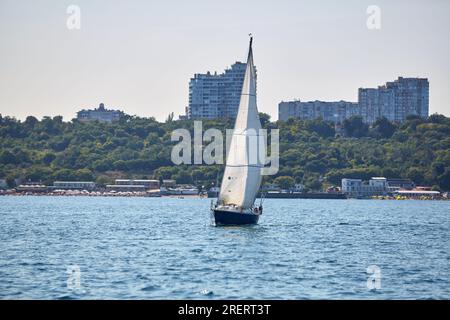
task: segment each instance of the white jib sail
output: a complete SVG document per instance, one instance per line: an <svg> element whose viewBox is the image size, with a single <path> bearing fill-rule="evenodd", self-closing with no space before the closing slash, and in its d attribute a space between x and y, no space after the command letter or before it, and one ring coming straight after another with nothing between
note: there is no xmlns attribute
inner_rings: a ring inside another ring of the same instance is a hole
<svg viewBox="0 0 450 320"><path fill-rule="evenodd" d="M258 113L256 101L256 76L253 62L252 45L252 39L250 39L250 44L245 75L236 122L227 157L226 165L219 195L219 204L226 205L232 204L244 209L252 208L261 183L261 170L265 164L260 155L265 155L265 139L263 144L264 135L260 135L261 124Z"/></svg>

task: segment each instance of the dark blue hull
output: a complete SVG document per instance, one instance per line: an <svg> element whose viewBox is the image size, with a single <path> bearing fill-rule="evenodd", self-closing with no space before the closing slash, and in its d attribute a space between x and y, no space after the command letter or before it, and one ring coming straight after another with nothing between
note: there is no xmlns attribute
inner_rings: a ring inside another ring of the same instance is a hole
<svg viewBox="0 0 450 320"><path fill-rule="evenodd" d="M235 212L218 210L212 210L213 219L216 226L223 225L248 225L257 224L259 219L260 215L244 213Z"/></svg>

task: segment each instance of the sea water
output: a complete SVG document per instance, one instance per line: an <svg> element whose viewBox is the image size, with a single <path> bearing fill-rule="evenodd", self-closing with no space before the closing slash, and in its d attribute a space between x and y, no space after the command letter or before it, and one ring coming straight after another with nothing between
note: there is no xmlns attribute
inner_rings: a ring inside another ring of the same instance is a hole
<svg viewBox="0 0 450 320"><path fill-rule="evenodd" d="M257 226L212 227L209 215L210 199L73 197L29 196L22 197L4 196L0 198L0 298L5 299L450 299L450 201L428 201L268 199L264 201L264 212Z"/></svg>

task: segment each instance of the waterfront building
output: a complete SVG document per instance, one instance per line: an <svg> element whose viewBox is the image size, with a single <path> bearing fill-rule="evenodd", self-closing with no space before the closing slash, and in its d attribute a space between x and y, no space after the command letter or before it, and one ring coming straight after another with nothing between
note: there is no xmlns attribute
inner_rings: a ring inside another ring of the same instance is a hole
<svg viewBox="0 0 450 320"><path fill-rule="evenodd" d="M176 187L176 180L170 179L164 179L163 181L163 185L164 187L168 187L172 188Z"/></svg>
<svg viewBox="0 0 450 320"><path fill-rule="evenodd" d="M188 184L181 184L174 187L176 188L162 187L161 190L162 194L167 195L198 195L200 190L196 187Z"/></svg>
<svg viewBox="0 0 450 320"><path fill-rule="evenodd" d="M22 192L39 193L43 193L48 191L48 187L47 186L40 183L25 183L27 184L22 184L15 188L18 192Z"/></svg>
<svg viewBox="0 0 450 320"><path fill-rule="evenodd" d="M373 177L367 182L362 181L362 179L352 179L346 178L342 179L342 192L350 197L355 197L355 198L376 196L393 195L397 195L417 198L423 196L432 197L436 197L440 195L440 192L431 191L429 187L416 187L415 183L409 179L402 179L398 178L394 179L387 179L383 177Z"/></svg>
<svg viewBox="0 0 450 320"><path fill-rule="evenodd" d="M237 62L220 74L208 72L205 74L196 74L190 79L189 88L189 105L186 110L186 118L193 119L235 118L238 110L246 66L246 64L241 62Z"/></svg>
<svg viewBox="0 0 450 320"><path fill-rule="evenodd" d="M261 188L262 191L265 192L269 192L274 191L278 192L282 190L280 188L277 184L273 184L274 183L270 184L264 184Z"/></svg>
<svg viewBox="0 0 450 320"><path fill-rule="evenodd" d="M90 182L78 181L55 181L53 184L53 189L69 190L92 190L96 188L96 186L95 182L89 181Z"/></svg>
<svg viewBox="0 0 450 320"><path fill-rule="evenodd" d="M424 190L399 190L394 192L394 195L399 196L401 196L409 198L416 198L414 199L426 197L424 198L430 198L434 199L440 197L441 195L442 194L438 191Z"/></svg>
<svg viewBox="0 0 450 320"><path fill-rule="evenodd" d="M138 179L137 179L133 180L131 180L131 184L138 185L142 185L148 189L159 189L160 185L159 180Z"/></svg>
<svg viewBox="0 0 450 320"><path fill-rule="evenodd" d="M8 187L7 183L5 179L0 179L0 189L6 189Z"/></svg>
<svg viewBox="0 0 450 320"><path fill-rule="evenodd" d="M372 177L369 181L369 185L375 187L377 187L381 189L386 190L387 186L387 179L383 177Z"/></svg>
<svg viewBox="0 0 450 320"><path fill-rule="evenodd" d="M343 193L349 195L347 196L357 197L359 196L359 192L361 189L362 183L362 179L355 179L345 178L341 180L341 189Z"/></svg>
<svg viewBox="0 0 450 320"><path fill-rule="evenodd" d="M390 190L398 190L402 189L407 190L411 190L415 188L416 186L414 182L412 180L408 179L403 179L398 178L394 179L387 179L387 185Z"/></svg>
<svg viewBox="0 0 450 320"><path fill-rule="evenodd" d="M387 186L387 179L382 177L374 177L369 180L368 183L363 182L362 179L352 179L346 178L342 179L341 184L341 189L343 193L351 197L360 198L375 196L387 195L388 191Z"/></svg>
<svg viewBox="0 0 450 320"><path fill-rule="evenodd" d="M159 189L159 180L154 180L138 179L134 180L130 179L116 179L114 185L106 185L106 189L109 191L142 191L155 190Z"/></svg>
<svg viewBox="0 0 450 320"><path fill-rule="evenodd" d="M106 185L106 189L107 191L124 192L143 192L147 190L147 189L145 186L141 185L119 185L113 184L115 185Z"/></svg>
<svg viewBox="0 0 450 320"><path fill-rule="evenodd" d="M77 113L77 119L82 122L98 121L101 122L111 122L119 120L124 114L122 111L116 110L110 110L106 109L103 103L100 103L99 107L95 109L90 109L86 110L84 109L78 112Z"/></svg>

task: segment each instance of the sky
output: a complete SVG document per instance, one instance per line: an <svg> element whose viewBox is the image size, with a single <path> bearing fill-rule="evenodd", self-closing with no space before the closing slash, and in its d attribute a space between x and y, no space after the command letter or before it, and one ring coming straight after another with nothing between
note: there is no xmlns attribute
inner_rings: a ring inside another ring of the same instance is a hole
<svg viewBox="0 0 450 320"><path fill-rule="evenodd" d="M0 114L25 119L29 114L37 117L62 115L66 121L71 120L80 109L97 107L102 101L109 108L120 109L129 114L163 120L173 111L177 119L188 104L188 83L195 73L221 72L236 61L245 61L248 48L248 34L253 33L254 60L258 71L258 109L277 119L278 102L292 99L334 101L340 100L357 101L358 87L376 87L399 77L427 77L430 82L430 113L439 113L450 116L450 0L388 0L324 0L320 1L280 0L275 1L215 0L165 1L139 0L120 1L112 0L0 0ZM380 29L369 29L367 7L374 4L380 8ZM66 11L71 4L80 8L80 29L67 28L67 21L74 16Z"/></svg>

